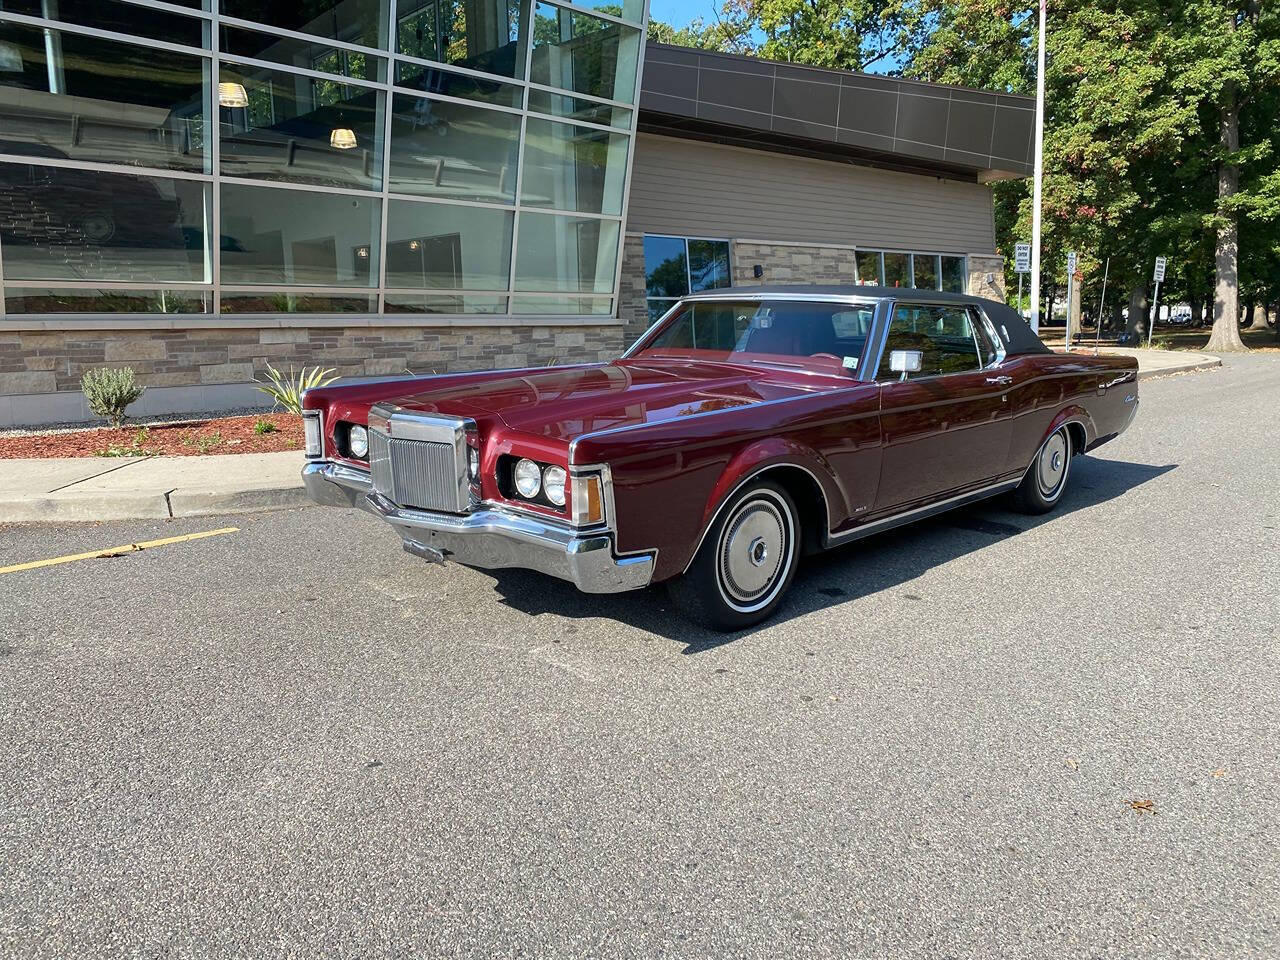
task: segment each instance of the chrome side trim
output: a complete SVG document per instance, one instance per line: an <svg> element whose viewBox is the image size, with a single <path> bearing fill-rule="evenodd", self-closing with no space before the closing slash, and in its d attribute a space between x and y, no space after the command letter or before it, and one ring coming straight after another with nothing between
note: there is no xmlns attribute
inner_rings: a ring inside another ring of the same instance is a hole
<svg viewBox="0 0 1280 960"><path fill-rule="evenodd" d="M886 517L865 523L846 531L828 536L828 545L849 542L909 523L974 502L992 497L1015 488L1022 482L1018 479L1002 481Z"/></svg>

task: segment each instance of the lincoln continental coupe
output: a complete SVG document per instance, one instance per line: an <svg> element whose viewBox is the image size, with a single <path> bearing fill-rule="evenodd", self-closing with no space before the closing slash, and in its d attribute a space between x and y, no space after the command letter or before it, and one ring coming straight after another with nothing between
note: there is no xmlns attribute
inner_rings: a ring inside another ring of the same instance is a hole
<svg viewBox="0 0 1280 960"><path fill-rule="evenodd" d="M617 360L606 363L428 376L312 389L305 394L306 486L317 503L361 507L385 519L414 556L482 568L527 568L564 579L590 594L634 590L664 581L684 614L715 629L737 630L762 621L777 608L804 556L980 499L1006 494L1016 510L1042 514L1061 502L1073 458L1126 430L1137 409L1137 364L1132 358L1055 353L1046 348L1014 310L995 301L930 291L860 287L758 287L695 294L677 303Z"/></svg>

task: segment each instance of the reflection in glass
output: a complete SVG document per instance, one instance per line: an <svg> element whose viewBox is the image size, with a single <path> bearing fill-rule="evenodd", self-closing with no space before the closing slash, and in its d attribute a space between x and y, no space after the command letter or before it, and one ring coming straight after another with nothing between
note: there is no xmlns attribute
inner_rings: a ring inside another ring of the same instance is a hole
<svg viewBox="0 0 1280 960"><path fill-rule="evenodd" d="M399 193L505 202L514 201L518 157L520 119L518 115L465 104L395 94L391 136L390 191Z"/></svg>
<svg viewBox="0 0 1280 960"><path fill-rule="evenodd" d="M246 90L248 102L244 108L221 107L221 173L301 183L378 189L381 178L381 124L378 119L383 101L383 93L333 79L323 79L225 63L220 66L220 83L238 83ZM348 132L355 134L353 146Z"/></svg>
<svg viewBox="0 0 1280 960"><path fill-rule="evenodd" d="M539 1L536 5L533 35L533 55L530 78L533 82L591 96L626 102L633 100L640 45L640 30Z"/></svg>
<svg viewBox="0 0 1280 960"><path fill-rule="evenodd" d="M909 254L885 252L883 256L884 274L884 287L911 287Z"/></svg>
<svg viewBox="0 0 1280 960"><path fill-rule="evenodd" d="M727 241L696 239L690 239L688 243L690 278L693 292L722 288L730 286L730 270L729 245Z"/></svg>
<svg viewBox="0 0 1280 960"><path fill-rule="evenodd" d="M518 228L516 289L523 291L557 291L611 294L614 287L620 224L616 221L526 212L521 213Z"/></svg>
<svg viewBox="0 0 1280 960"><path fill-rule="evenodd" d="M372 198L224 183L221 188L221 278L225 284L344 286L373 286L377 280L380 201Z"/></svg>
<svg viewBox="0 0 1280 960"><path fill-rule="evenodd" d="M591 9L617 17L634 22L638 22L642 19L644 5L643 0L622 0L618 2L614 0L573 0L577 6Z"/></svg>
<svg viewBox="0 0 1280 960"><path fill-rule="evenodd" d="M220 48L223 53L279 63L304 69L319 71L352 78L379 82L385 80L386 60L361 52L332 47L320 42L222 25L220 29Z"/></svg>
<svg viewBox="0 0 1280 960"><path fill-rule="evenodd" d="M399 86L425 92L501 105L519 109L522 105L523 88L513 84L403 61L397 61L395 82Z"/></svg>
<svg viewBox="0 0 1280 960"><path fill-rule="evenodd" d="M4 22L0 27L0 41L9 56L0 75L0 149L12 154L199 171L205 170L205 98L202 57Z"/></svg>
<svg viewBox="0 0 1280 960"><path fill-rule="evenodd" d="M223 291L220 301L220 311L224 314L325 313L376 313L376 295L334 295L290 292L229 292Z"/></svg>
<svg viewBox="0 0 1280 960"><path fill-rule="evenodd" d="M5 0L0 6L3 12L43 18L195 47L208 47L204 21L183 14L144 8L118 0Z"/></svg>
<svg viewBox="0 0 1280 960"><path fill-rule="evenodd" d="M307 34L375 48L384 48L385 27L381 11L383 0L239 0L220 0L219 9L223 15Z"/></svg>
<svg viewBox="0 0 1280 960"><path fill-rule="evenodd" d="M858 283L864 285L883 285L883 279L881 272L880 253L868 251L857 251L855 255Z"/></svg>
<svg viewBox="0 0 1280 960"><path fill-rule="evenodd" d="M386 287L422 287L453 290L507 290L509 281L514 213L502 210L438 203L392 200L388 210L386 273Z"/></svg>
<svg viewBox="0 0 1280 960"><path fill-rule="evenodd" d="M177 289L145 290L122 289L48 288L9 288L5 294L5 311L11 314L92 313L198 314L207 312L211 293L202 289Z"/></svg>
<svg viewBox="0 0 1280 960"><path fill-rule="evenodd" d="M954 257L941 256L942 288L946 292L964 293L966 286L966 270L964 257Z"/></svg>
<svg viewBox="0 0 1280 960"><path fill-rule="evenodd" d="M688 294L688 264L684 239L675 237L645 236L643 241L646 279L646 293L648 297L680 297Z"/></svg>
<svg viewBox="0 0 1280 960"><path fill-rule="evenodd" d="M511 313L515 315L548 315L565 316L598 315L607 316L612 314L612 301L611 297L570 296L549 298L516 295L512 298Z"/></svg>
<svg viewBox="0 0 1280 960"><path fill-rule="evenodd" d="M619 215L621 211L629 139L626 135L529 117L526 125L525 144L525 168L522 185L521 202L526 205L581 212Z"/></svg>
<svg viewBox="0 0 1280 960"><path fill-rule="evenodd" d="M75 279L154 282L177 281L205 282L206 185L199 182L7 163L0 165L0 235L6 280Z"/></svg>
<svg viewBox="0 0 1280 960"><path fill-rule="evenodd" d="M507 300L506 296L460 295L427 295L396 293L387 293L384 299L386 313L410 313L463 315L476 314L502 314L506 312Z"/></svg>
<svg viewBox="0 0 1280 960"><path fill-rule="evenodd" d="M937 255L915 254L912 256L913 274L913 286L918 289L938 290L938 259Z"/></svg>
<svg viewBox="0 0 1280 960"><path fill-rule="evenodd" d="M632 117L631 110L577 97L541 90L529 89L529 111L537 113L542 113L587 122L629 129Z"/></svg>
<svg viewBox="0 0 1280 960"><path fill-rule="evenodd" d="M523 57L520 40L520 22L521 0L397 0L396 50L406 55L514 78L523 79Z"/></svg>

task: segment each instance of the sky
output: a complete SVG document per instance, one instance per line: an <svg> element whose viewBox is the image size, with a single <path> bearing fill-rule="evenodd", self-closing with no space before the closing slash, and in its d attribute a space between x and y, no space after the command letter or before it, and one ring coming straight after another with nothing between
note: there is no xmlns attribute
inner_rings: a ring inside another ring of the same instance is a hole
<svg viewBox="0 0 1280 960"><path fill-rule="evenodd" d="M713 18L712 13L717 8L713 0L650 0L650 17L668 23L677 28L684 26L696 16L702 16L704 21L711 22Z"/></svg>

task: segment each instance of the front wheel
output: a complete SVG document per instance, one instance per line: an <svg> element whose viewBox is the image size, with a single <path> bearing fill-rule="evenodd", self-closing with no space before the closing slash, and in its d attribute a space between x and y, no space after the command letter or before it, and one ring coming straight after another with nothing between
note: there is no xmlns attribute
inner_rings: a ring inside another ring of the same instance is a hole
<svg viewBox="0 0 1280 960"><path fill-rule="evenodd" d="M1069 474L1072 451L1072 441L1067 427L1063 426L1050 435L1043 443L1022 481L1013 494L1014 506L1022 512L1030 514L1043 514L1053 509L1059 501L1065 489Z"/></svg>
<svg viewBox="0 0 1280 960"><path fill-rule="evenodd" d="M794 576L800 554L800 526L795 505L787 491L775 483L761 480L738 494L714 521L688 570L668 586L673 599L687 617L713 629L725 631L742 630L767 618L773 613Z"/></svg>

